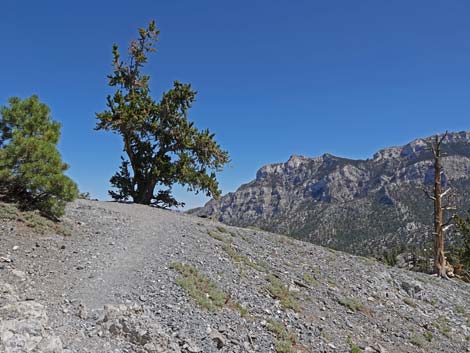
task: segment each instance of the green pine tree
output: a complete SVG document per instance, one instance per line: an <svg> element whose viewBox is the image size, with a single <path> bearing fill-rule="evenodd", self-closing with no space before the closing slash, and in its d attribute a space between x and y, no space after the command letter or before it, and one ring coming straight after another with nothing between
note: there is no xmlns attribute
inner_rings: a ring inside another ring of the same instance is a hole
<svg viewBox="0 0 470 353"><path fill-rule="evenodd" d="M62 160L56 146L60 136L60 124L51 119L49 107L40 102L37 96L32 96L24 100L14 97L9 99L9 105L0 109L1 118L0 123L0 197L8 200L18 202L24 209L38 209L45 215L56 219L63 214L66 202L73 200L78 192L76 184L63 173L69 168Z"/></svg>
<svg viewBox="0 0 470 353"><path fill-rule="evenodd" d="M458 232L460 236L460 243L454 251L454 255L456 255L459 261L463 267L464 271L470 272L470 211L468 211L465 218L461 217L455 217Z"/></svg>
<svg viewBox="0 0 470 353"><path fill-rule="evenodd" d="M228 161L228 153L222 150L214 139L214 135L207 130L200 131L187 119L187 114L195 99L196 93L189 84L174 82L173 88L164 93L160 101L156 102L150 95L149 76L141 73L141 69L147 62L148 53L154 52L159 33L153 20L146 29L139 29L139 38L130 42L128 61L121 61L117 45L113 45L113 73L109 76L109 85L117 89L114 95L107 97L107 110L96 114L98 121L96 129L110 131L121 135L123 140L123 148L128 158L122 158L121 168L110 180L117 191L108 192L114 199L122 201L131 198L135 203L155 205L165 207L182 205L170 194L173 184L180 184L195 192L203 191L209 196L218 197L220 193L215 173L220 170Z"/></svg>

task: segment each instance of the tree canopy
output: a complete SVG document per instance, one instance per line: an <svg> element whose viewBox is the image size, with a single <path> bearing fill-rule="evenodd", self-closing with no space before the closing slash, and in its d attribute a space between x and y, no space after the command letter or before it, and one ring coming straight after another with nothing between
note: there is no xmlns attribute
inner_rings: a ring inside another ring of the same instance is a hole
<svg viewBox="0 0 470 353"><path fill-rule="evenodd" d="M9 98L9 105L0 109L1 118L0 123L0 196L20 203L23 208L40 210L44 214L50 217L58 217L63 214L65 203L72 200L77 196L78 190L76 184L68 177L63 174L68 168L67 164L63 163L56 146L60 137L60 124L51 119L49 107L39 101L38 97L34 95L24 100L16 97Z"/></svg>
<svg viewBox="0 0 470 353"><path fill-rule="evenodd" d="M110 181L115 190L108 191L114 199L121 201L131 198L135 203L156 205L166 207L183 205L172 196L172 185L177 184L185 186L190 191L198 192L203 191L207 196L218 197L220 193L215 172L220 170L229 161L228 153L222 149L214 139L214 134L207 130L199 130L187 119L188 112L195 100L196 93L189 84L185 84L175 81L172 88L163 94L158 103L150 96L149 77L141 72L148 59L148 54L156 51L159 32L156 27L155 21L151 21L146 29L140 27L138 39L132 40L129 47L127 60L123 61L116 44L113 47L113 73L108 76L110 86L116 89L114 96L107 96L107 110L96 114L98 121L96 129L114 132L122 136L123 149L127 156L122 158L122 163L119 170Z"/></svg>

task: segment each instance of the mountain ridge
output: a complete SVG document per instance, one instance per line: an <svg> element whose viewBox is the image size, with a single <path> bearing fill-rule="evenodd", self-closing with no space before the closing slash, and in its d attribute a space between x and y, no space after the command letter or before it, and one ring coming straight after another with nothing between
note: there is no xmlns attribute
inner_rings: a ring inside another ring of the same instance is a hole
<svg viewBox="0 0 470 353"><path fill-rule="evenodd" d="M211 200L204 206L188 212L205 217L211 217L227 224L239 226L254 226L357 254L367 255L405 244L422 246L431 240L432 205L424 196L422 186L430 186L433 180L432 155L428 146L432 137L416 139L404 145L382 148L366 159L352 159L340 157L327 153L317 157L293 155L285 162L265 165L258 170L255 179L242 185L234 192L226 194L219 200ZM448 133L443 149L444 184L453 186L455 191L454 202L463 210L470 208L468 191L470 187L470 131Z"/></svg>

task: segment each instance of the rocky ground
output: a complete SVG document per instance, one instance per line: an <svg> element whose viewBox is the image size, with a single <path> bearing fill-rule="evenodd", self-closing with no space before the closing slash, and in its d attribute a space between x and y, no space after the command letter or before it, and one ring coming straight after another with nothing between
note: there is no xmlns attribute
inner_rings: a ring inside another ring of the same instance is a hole
<svg viewBox="0 0 470 353"><path fill-rule="evenodd" d="M3 218L0 224L0 352L274 352L397 352L470 352L470 286L453 280L447 281L430 276L387 267L368 258L356 257L258 230L224 226L209 220L143 206L80 200L69 205L63 225L71 235L65 236L49 230L39 233L13 217Z"/></svg>

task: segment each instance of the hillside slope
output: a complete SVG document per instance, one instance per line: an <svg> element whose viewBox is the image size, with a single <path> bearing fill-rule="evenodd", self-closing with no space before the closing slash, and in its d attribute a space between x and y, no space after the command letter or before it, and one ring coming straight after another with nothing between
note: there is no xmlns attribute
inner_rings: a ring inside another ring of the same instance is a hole
<svg viewBox="0 0 470 353"><path fill-rule="evenodd" d="M421 246L431 239L432 203L423 195L422 186L431 187L433 182L432 155L428 145L430 138L415 140L403 146L386 148L375 153L370 160L351 160L327 154L316 158L293 156L286 162L264 166L256 173L256 179L242 186L235 192L227 194L219 200L211 200L204 207L193 210L189 213L212 218L227 224L241 226L254 226L356 254L379 254L398 245L405 244ZM451 186L454 191L453 203L462 210L470 209L470 132L450 133L443 147L444 156L442 162L445 173L443 179L446 186Z"/></svg>
<svg viewBox="0 0 470 353"><path fill-rule="evenodd" d="M44 232L40 235L12 217L2 218L0 225L0 352L264 352L351 352L354 347L367 352L470 352L469 336L470 300L469 285L387 267L367 258L357 257L263 231L224 226L209 220L143 206L78 200L68 207L64 223L70 230L70 237Z"/></svg>

